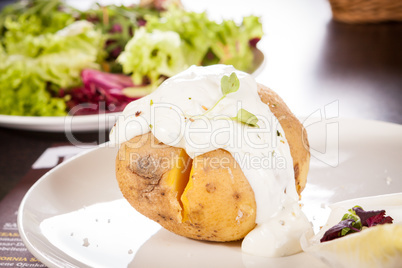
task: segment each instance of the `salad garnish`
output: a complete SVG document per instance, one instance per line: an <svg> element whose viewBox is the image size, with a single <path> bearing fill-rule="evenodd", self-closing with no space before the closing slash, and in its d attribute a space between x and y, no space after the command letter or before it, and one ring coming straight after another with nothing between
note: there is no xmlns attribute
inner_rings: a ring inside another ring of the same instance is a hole
<svg viewBox="0 0 402 268"><path fill-rule="evenodd" d="M345 236L349 234L358 232L362 231L364 227L368 228L376 225L381 224L393 223L393 218L389 216L385 216L385 210L373 211L365 211L361 206L355 206L347 211L349 212L344 215L340 222L326 231L320 241L320 242L324 242L339 238Z"/></svg>

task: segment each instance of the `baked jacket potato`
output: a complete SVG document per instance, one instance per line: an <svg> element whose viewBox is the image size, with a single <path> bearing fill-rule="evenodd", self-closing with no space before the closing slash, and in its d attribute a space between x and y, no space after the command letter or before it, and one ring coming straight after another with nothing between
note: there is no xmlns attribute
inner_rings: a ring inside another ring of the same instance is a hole
<svg viewBox="0 0 402 268"><path fill-rule="evenodd" d="M253 191L247 179L231 154L223 149L214 150L191 159L186 153L184 149L168 146L158 141L150 132L143 135L135 137L121 145L116 160L116 174L119 186L123 195L136 210L158 223L171 232L187 237L200 240L217 241L232 241L242 239L255 227L256 211L256 204ZM262 85L258 85L258 92L261 99L278 119L284 131L289 144L293 162L296 188L299 195L305 187L310 158L309 147L306 131L302 125L276 93Z"/></svg>

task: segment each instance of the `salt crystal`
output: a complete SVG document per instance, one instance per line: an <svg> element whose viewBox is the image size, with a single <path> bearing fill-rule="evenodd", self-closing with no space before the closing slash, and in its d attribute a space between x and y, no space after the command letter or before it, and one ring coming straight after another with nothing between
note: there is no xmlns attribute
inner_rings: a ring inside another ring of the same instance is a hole
<svg viewBox="0 0 402 268"><path fill-rule="evenodd" d="M84 247L88 247L90 244L88 240L88 238L84 238L83 241L84 241L83 245Z"/></svg>

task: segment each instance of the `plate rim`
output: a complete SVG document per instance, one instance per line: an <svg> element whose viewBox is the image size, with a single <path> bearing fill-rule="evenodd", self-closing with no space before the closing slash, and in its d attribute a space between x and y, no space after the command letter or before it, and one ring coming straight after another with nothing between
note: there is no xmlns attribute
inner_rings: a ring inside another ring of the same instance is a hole
<svg viewBox="0 0 402 268"><path fill-rule="evenodd" d="M32 131L55 132L60 132L71 131L73 132L90 131L109 129L114 123L105 121L109 118L116 118L122 113L118 112L113 113L106 113L90 115L70 116L17 116L0 114L0 127ZM66 121L75 122L69 127L66 127Z"/></svg>
<svg viewBox="0 0 402 268"><path fill-rule="evenodd" d="M31 193L41 184L45 182L54 173L58 172L58 170L62 168L66 165L69 165L69 163L83 156L94 152L104 147L107 147L111 142L106 142L88 150L80 153L76 155L61 163L55 167L48 171L43 175L31 186L22 199L20 204L18 208L17 217L17 223L19 235L22 240L24 244L32 255L33 255L44 264L49 267L58 267L57 263L53 262L51 258L46 258L45 254L44 254L33 245L29 239L27 234L24 230L23 219L24 221L23 211ZM73 267L79 267L74 265L70 264L72 268Z"/></svg>

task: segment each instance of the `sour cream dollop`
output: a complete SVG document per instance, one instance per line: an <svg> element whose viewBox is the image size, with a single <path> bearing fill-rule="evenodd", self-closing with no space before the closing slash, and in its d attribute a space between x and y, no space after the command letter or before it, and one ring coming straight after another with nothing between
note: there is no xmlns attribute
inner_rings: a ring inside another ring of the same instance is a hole
<svg viewBox="0 0 402 268"><path fill-rule="evenodd" d="M157 90L147 96L132 102L126 107L110 134L111 143L120 144L136 136L151 132L160 141L168 145L185 149L190 158L218 149L224 149L230 152L242 169L254 192L257 207L256 218L257 227L246 236L242 245L242 251L256 255L274 257L290 255L301 251L299 240L302 234L311 227L306 217L300 210L294 179L293 162L285 133L278 121L267 105L261 101L257 91L257 83L251 75L226 65L214 65L206 67L192 66L188 69L164 81ZM204 115L223 95L221 88L221 79L224 75L228 76L235 72L240 82L240 87L236 92L228 94L216 107ZM232 120L242 108L258 117L258 128Z"/></svg>

